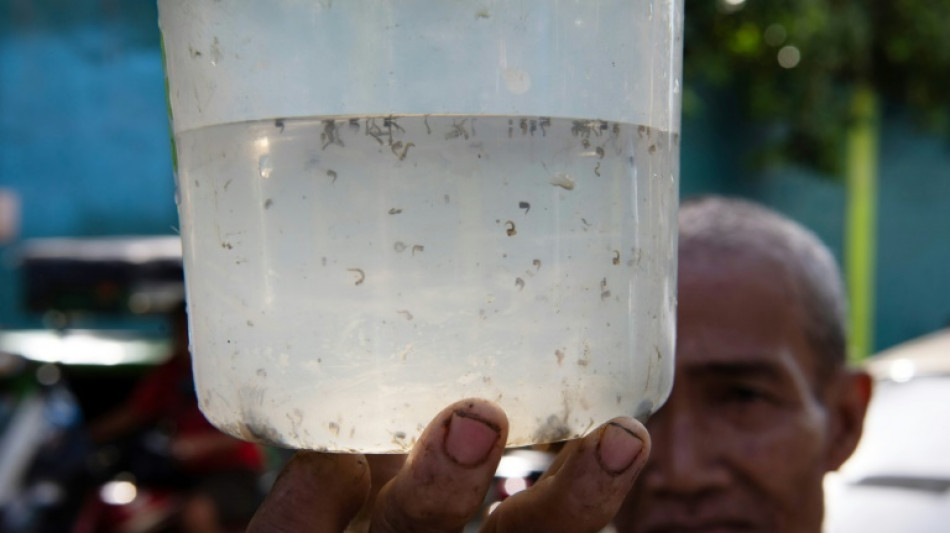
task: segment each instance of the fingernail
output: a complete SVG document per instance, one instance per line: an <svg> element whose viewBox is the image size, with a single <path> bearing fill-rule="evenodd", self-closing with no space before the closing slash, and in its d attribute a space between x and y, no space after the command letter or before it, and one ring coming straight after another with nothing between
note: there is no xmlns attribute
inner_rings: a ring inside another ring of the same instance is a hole
<svg viewBox="0 0 950 533"><path fill-rule="evenodd" d="M606 472L617 475L622 473L631 467L643 449L643 442L635 436L633 432L619 424L612 422L607 424L601 435L597 448L599 462Z"/></svg>
<svg viewBox="0 0 950 533"><path fill-rule="evenodd" d="M445 452L451 459L462 466L471 467L476 466L485 461L499 439L500 431L497 427L466 412L456 412L450 419L444 443Z"/></svg>

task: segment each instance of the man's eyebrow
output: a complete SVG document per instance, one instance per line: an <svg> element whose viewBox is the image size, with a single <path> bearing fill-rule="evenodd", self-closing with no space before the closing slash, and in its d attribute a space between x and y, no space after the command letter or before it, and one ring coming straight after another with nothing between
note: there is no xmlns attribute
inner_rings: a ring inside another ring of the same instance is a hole
<svg viewBox="0 0 950 533"><path fill-rule="evenodd" d="M769 361L741 360L743 361L711 361L688 366L684 371L695 376L712 376L758 378L762 378L778 381L786 379L787 374L781 366L775 362Z"/></svg>

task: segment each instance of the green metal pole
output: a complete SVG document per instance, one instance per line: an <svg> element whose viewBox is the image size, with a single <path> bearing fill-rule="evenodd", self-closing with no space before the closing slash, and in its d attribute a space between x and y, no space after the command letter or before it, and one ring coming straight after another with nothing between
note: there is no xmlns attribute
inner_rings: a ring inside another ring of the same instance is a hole
<svg viewBox="0 0 950 533"><path fill-rule="evenodd" d="M846 164L847 198L846 245L845 268L850 301L849 309L850 335L849 358L851 362L860 362L874 352L874 286L876 239L877 168L879 127L877 98L872 88L862 83L856 87L852 96L852 121L847 133Z"/></svg>

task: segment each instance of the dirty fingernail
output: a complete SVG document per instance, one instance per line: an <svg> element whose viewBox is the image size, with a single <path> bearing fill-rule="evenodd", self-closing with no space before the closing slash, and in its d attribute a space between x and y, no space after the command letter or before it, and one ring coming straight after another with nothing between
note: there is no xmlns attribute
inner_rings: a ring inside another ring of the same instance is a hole
<svg viewBox="0 0 950 533"><path fill-rule="evenodd" d="M451 417L444 443L444 448L447 455L458 464L468 467L476 466L485 461L500 437L499 429L490 423L465 412L457 412Z"/></svg>
<svg viewBox="0 0 950 533"><path fill-rule="evenodd" d="M601 435L597 448L598 458L603 468L611 474L620 474L627 470L635 461L643 449L643 442L635 436L633 432L619 424L612 422L607 424Z"/></svg>

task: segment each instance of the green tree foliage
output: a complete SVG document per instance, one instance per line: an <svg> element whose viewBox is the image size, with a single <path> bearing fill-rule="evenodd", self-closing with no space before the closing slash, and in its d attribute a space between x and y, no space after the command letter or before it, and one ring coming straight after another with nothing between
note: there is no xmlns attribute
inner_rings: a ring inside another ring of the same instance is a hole
<svg viewBox="0 0 950 533"><path fill-rule="evenodd" d="M868 87L887 102L906 105L924 126L947 134L950 119L950 0L685 0L684 80L689 93L684 96L684 109L689 112L697 87L732 90L749 120L763 128L757 162L768 165L792 160L838 176L844 163L842 153L851 117L851 98L857 87Z"/></svg>

